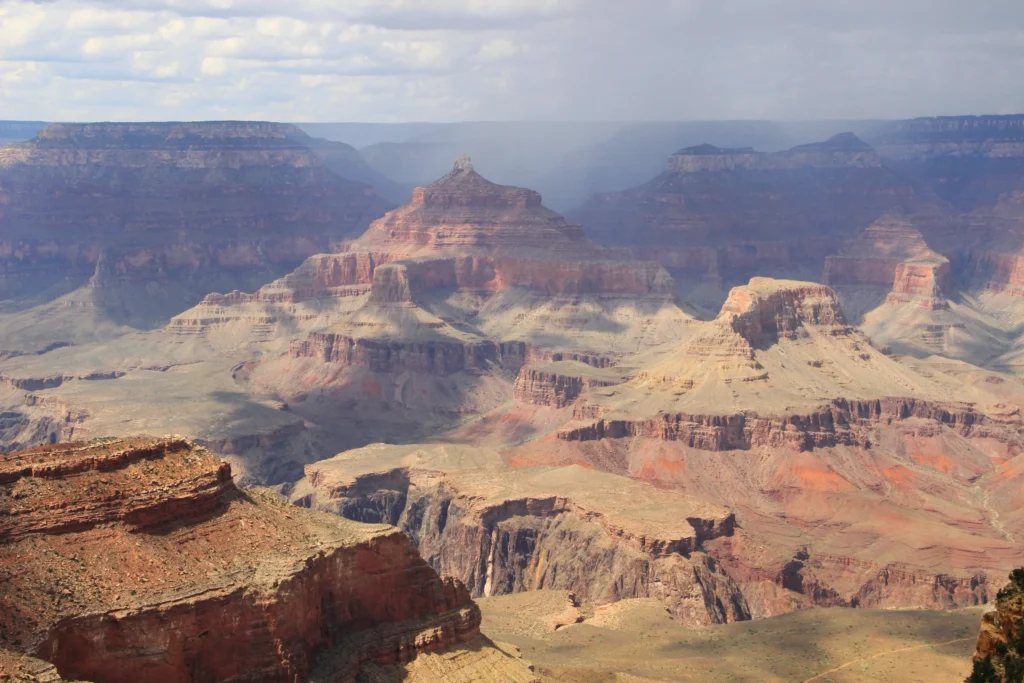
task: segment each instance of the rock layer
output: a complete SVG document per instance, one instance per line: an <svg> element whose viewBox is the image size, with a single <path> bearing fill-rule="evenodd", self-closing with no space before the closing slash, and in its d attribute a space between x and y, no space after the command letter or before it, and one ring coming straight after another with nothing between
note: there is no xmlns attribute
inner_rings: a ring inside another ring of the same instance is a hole
<svg viewBox="0 0 1024 683"><path fill-rule="evenodd" d="M702 551L705 542L733 534L734 520L727 510L683 496L577 468L517 471L503 468L496 453L483 458L478 450L449 445L412 447L375 445L306 467L306 478L292 491L291 498L302 505L331 511L354 520L393 522L409 534L426 560L440 571L462 577L474 596L486 596L549 588L569 589L583 601L599 604L632 597L657 597L680 621L695 625L749 618L747 607L730 578Z"/></svg>
<svg viewBox="0 0 1024 683"><path fill-rule="evenodd" d="M0 272L5 293L16 294L28 283L94 275L95 286L177 281L213 270L243 273L292 266L366 226L389 206L368 186L352 182L329 171L314 151L316 143L293 125L254 122L172 124L59 124L42 129L33 140L0 149Z"/></svg>
<svg viewBox="0 0 1024 683"><path fill-rule="evenodd" d="M288 508L267 493L243 494L232 485L228 466L213 459L202 449L181 440L134 439L43 447L2 458L0 568L7 589L0 596L0 644L54 663L62 676L99 681L134 681L146 677L169 681L288 681L307 678L317 666L335 670L338 675L324 680L354 680L363 665L403 664L418 656L479 640L479 612L460 582L439 578L396 529L355 524L337 518ZM514 680L531 680L522 667Z"/></svg>

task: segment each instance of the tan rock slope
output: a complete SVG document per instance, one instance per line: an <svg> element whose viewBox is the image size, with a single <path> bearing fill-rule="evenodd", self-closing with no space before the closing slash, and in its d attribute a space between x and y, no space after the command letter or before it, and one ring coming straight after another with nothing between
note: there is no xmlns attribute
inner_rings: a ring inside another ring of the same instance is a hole
<svg viewBox="0 0 1024 683"><path fill-rule="evenodd" d="M0 619L0 647L52 662L63 677L101 681L210 681L359 681L363 671L410 680L436 680L402 674L398 669L424 653L454 652L436 661L451 664L451 680L468 680L467 671L492 671L513 682L534 680L525 665L495 651L479 632L480 614L460 582L439 578L395 528L367 525L287 507L272 494L240 491L231 484L230 468L183 440L139 438L43 447L0 457Z"/></svg>

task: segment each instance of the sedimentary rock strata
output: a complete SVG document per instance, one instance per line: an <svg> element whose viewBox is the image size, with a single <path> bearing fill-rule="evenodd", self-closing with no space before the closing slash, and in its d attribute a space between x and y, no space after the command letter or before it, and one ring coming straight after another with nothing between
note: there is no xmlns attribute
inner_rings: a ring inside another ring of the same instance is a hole
<svg viewBox="0 0 1024 683"><path fill-rule="evenodd" d="M578 464L680 488L693 495L725 504L737 512L738 532L712 540L703 546L737 584L753 616L764 616L806 605L942 606L979 604L994 592L988 580L1011 564L1018 516L1010 512L1016 498L1000 482L1004 476L1019 481L1015 463L1021 452L1019 409L983 384L967 383L938 366L910 366L880 352L846 320L835 294L823 285L757 279L733 291L717 320L694 324L683 343L652 350L621 384L583 389L573 405L573 418L550 437L510 449L504 457L525 467ZM915 550L907 550L897 538L913 543Z"/></svg>
<svg viewBox="0 0 1024 683"><path fill-rule="evenodd" d="M571 215L599 242L630 247L643 258L653 259L687 282L686 299L702 303L701 288L720 288L765 271L778 275L804 273L818 275L826 257L837 252L845 239L859 232L888 211L916 211L922 203L909 183L885 167L872 147L847 133L821 143L802 146L783 152L765 153L747 149L721 149L708 145L684 149L671 157L663 174L634 190L597 196Z"/></svg>
<svg viewBox="0 0 1024 683"><path fill-rule="evenodd" d="M314 151L314 141L292 125L253 122L173 124L59 124L42 129L33 140L0 149L0 193L4 197L0 220L0 283L6 296L31 293L31 289L67 278L91 279L94 288L106 290L152 282L194 284L187 279L206 275L211 286L231 282L230 272L240 286L252 282L251 276L288 268L361 230L389 207L369 186L347 180L329 170Z"/></svg>
<svg viewBox="0 0 1024 683"><path fill-rule="evenodd" d="M5 590L0 593L0 646L52 662L63 677L100 681L135 681L146 677L167 681L290 680L352 681L364 665L383 666L408 663L420 653L439 652L472 642L489 656L494 654L479 633L479 612L460 582L439 578L397 530L289 508L269 493L238 491L231 482L229 467L182 439L130 439L48 446L5 456L0 461L0 572ZM510 680L533 680L523 664L509 663Z"/></svg>
<svg viewBox="0 0 1024 683"><path fill-rule="evenodd" d="M736 586L702 550L705 542L734 533L734 519L727 509L690 497L576 467L517 470L506 467L497 453L461 446L396 446L374 445L308 466L305 478L290 494L300 505L331 511L351 519L388 522L399 526L415 541L422 556L440 571L462 577L474 596L490 596L546 588L571 589L579 599L599 604L630 597L656 597L682 622L695 625L748 619L748 610Z"/></svg>

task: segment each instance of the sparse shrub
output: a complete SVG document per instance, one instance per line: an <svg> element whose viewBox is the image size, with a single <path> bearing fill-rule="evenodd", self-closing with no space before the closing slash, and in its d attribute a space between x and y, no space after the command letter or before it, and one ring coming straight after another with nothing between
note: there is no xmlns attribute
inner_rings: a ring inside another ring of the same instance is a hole
<svg viewBox="0 0 1024 683"><path fill-rule="evenodd" d="M1016 616L1008 635L1007 642L996 643L994 655L974 662L972 672L964 683L1024 683L1024 615L1017 616L1012 613L1020 607L1017 601L1024 601L1024 568L1017 568L1009 576L1009 583L997 592L997 606L1003 618Z"/></svg>

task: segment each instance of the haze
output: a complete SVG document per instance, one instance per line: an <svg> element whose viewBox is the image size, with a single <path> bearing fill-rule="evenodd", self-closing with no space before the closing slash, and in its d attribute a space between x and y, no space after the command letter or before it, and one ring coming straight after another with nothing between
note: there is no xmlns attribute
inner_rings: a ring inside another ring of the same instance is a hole
<svg viewBox="0 0 1024 683"><path fill-rule="evenodd" d="M3 118L57 120L263 119L297 121L359 120L363 121L768 119L893 118L923 115L1014 112L1024 109L1024 3L1014 0L923 0L836 2L808 0L667 0L431 0L348 1L296 0L286 3L263 0L69 0L0 2L0 102Z"/></svg>

